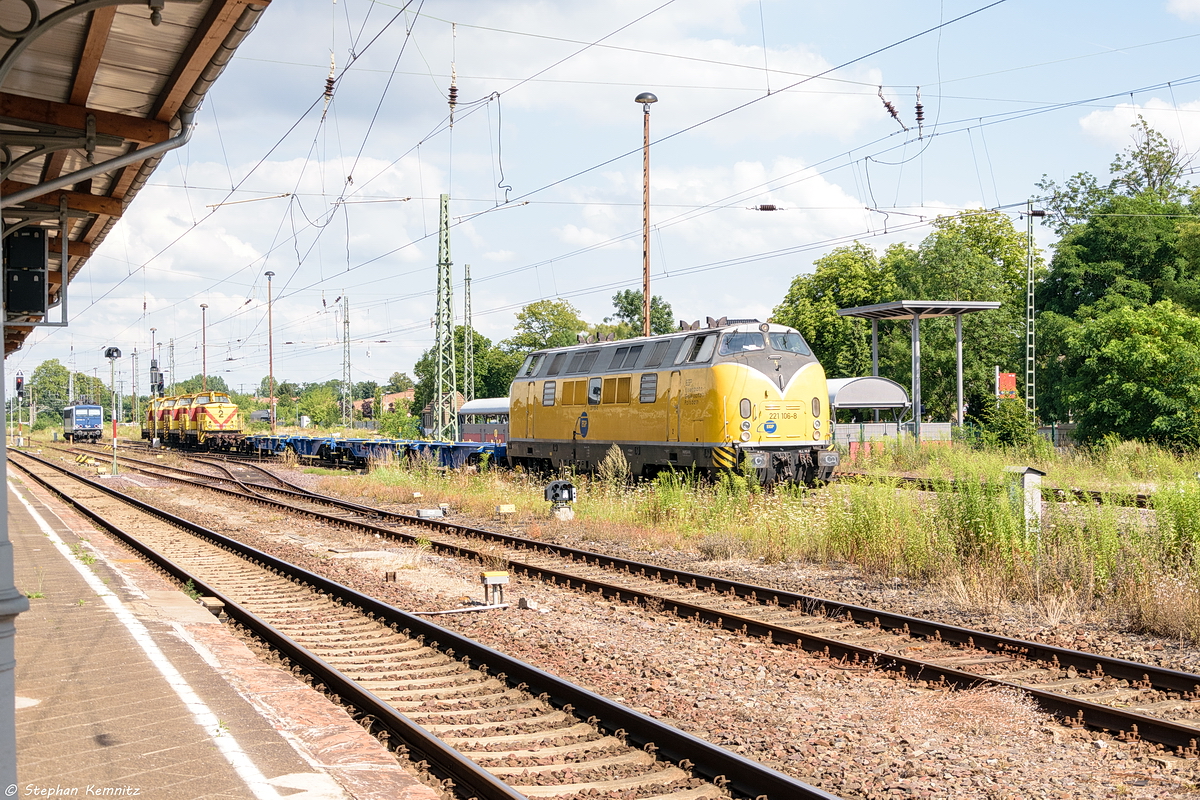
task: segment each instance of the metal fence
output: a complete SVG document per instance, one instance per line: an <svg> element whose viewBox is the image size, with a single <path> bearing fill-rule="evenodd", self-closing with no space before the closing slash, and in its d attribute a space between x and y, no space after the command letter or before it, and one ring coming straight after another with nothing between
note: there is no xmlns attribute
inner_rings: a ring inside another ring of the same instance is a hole
<svg viewBox="0 0 1200 800"><path fill-rule="evenodd" d="M903 423L859 423L837 424L833 425L833 440L835 444L845 444L855 442L882 441L893 441L915 436L915 422ZM920 425L920 440L925 441L950 441L952 437L952 422L925 422Z"/></svg>

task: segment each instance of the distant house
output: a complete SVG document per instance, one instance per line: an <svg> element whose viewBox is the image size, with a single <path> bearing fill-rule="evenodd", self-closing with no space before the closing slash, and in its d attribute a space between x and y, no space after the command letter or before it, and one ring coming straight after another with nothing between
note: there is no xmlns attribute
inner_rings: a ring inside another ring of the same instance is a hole
<svg viewBox="0 0 1200 800"><path fill-rule="evenodd" d="M433 411L433 403L432 401L425 406L421 413L421 426L426 435L432 435L435 425L435 417ZM460 392L455 391L456 399L455 408L461 408L466 401L465 396Z"/></svg>
<svg viewBox="0 0 1200 800"><path fill-rule="evenodd" d="M401 392L387 393L382 396L383 413L394 413L401 409L401 401L412 402L415 396L415 389L411 389ZM362 413L366 407L371 416L375 418L374 407L374 398L354 401L353 406L356 411Z"/></svg>

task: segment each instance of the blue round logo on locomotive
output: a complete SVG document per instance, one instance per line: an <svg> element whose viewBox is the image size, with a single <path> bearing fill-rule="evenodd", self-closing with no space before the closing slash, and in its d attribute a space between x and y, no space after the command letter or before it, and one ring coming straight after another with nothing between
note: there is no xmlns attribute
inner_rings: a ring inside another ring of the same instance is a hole
<svg viewBox="0 0 1200 800"><path fill-rule="evenodd" d="M770 434L775 432L777 428L775 421L768 421L763 424L763 428L766 433Z"/></svg>
<svg viewBox="0 0 1200 800"><path fill-rule="evenodd" d="M586 438L588 434L589 424L588 416L587 412L582 412L579 418L577 425L579 434L581 438Z"/></svg>

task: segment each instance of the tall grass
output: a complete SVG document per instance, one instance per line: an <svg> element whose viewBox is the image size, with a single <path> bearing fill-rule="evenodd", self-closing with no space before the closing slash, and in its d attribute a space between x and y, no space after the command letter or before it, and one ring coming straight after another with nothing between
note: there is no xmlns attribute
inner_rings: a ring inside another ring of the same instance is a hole
<svg viewBox="0 0 1200 800"><path fill-rule="evenodd" d="M1004 468L1014 454L973 451L958 444L924 449L902 443L864 458L874 477L840 480L820 489L789 488L763 489L746 474L730 473L708 482L687 471L665 471L653 481L627 484L617 479L623 469L615 455L602 478L574 477L580 489L574 529L551 520L542 494L546 479L498 470L447 471L426 460L400 461L377 465L369 475L327 479L322 490L398 504L449 505L457 512L490 518L496 505L514 503L520 510L516 524L533 537L571 531L645 550L690 549L714 558L747 557L768 563L808 561L845 563L878 578L900 577L946 590L965 605L991 612L1016 602L1038 610L1051 625L1067 617L1095 616L1122 619L1140 629L1200 642L1200 486L1191 472L1194 460L1138 448L1142 466L1125 470L1125 483L1114 482L1121 469L1104 458L1127 462L1131 451L1122 445L1087 454L1089 476L1112 475L1111 496L1135 492L1144 476L1156 475L1153 511L1089 503L1046 503L1042 525L1026 526L1021 498L1008 490ZM918 471L933 478L935 492L906 489L890 474ZM1041 465L1051 486L1060 463L1075 464L1086 457L1077 455Z"/></svg>

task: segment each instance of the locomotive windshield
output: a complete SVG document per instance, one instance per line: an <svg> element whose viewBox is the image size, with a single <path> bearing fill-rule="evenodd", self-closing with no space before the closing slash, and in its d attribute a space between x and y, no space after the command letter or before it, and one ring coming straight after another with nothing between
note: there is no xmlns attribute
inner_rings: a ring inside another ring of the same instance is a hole
<svg viewBox="0 0 1200 800"><path fill-rule="evenodd" d="M761 350L765 348L763 336L760 332L735 332L725 334L722 338L719 351L719 355L728 355L751 351Z"/></svg>
<svg viewBox="0 0 1200 800"><path fill-rule="evenodd" d="M101 408L77 408L76 411L77 417L95 418L99 418L101 414Z"/></svg>
<svg viewBox="0 0 1200 800"><path fill-rule="evenodd" d="M813 355L811 350L801 335L796 332L788 331L790 332L772 332L768 334L770 339L771 346L778 351L794 353L807 356Z"/></svg>

